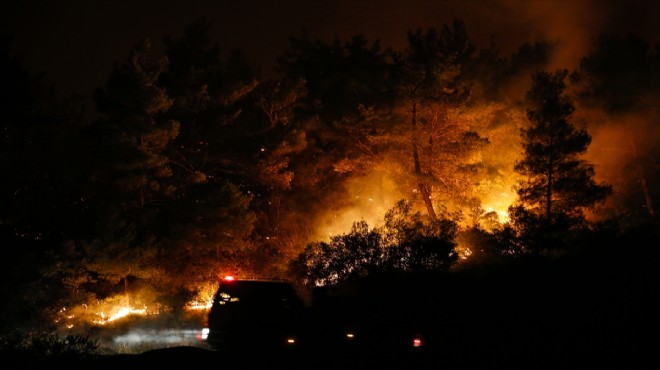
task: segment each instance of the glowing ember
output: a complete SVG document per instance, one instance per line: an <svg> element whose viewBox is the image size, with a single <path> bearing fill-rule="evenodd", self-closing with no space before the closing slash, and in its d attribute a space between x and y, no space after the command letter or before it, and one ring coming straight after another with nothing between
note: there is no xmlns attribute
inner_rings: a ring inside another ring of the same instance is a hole
<svg viewBox="0 0 660 370"><path fill-rule="evenodd" d="M139 309L128 307L119 307L116 312L107 316L103 311L98 314L101 318L100 320L95 320L94 323L100 325L104 325L108 323L127 316L132 315L144 315L148 312L146 307Z"/></svg>
<svg viewBox="0 0 660 370"><path fill-rule="evenodd" d="M185 309L195 311L202 311L210 309L212 305L213 298L216 288L216 284L206 284L198 289L198 293L191 301L186 304Z"/></svg>
<svg viewBox="0 0 660 370"><path fill-rule="evenodd" d="M55 322L59 324L64 328L71 329L77 326L85 326L89 325L102 326L126 317L133 316L143 316L159 314L162 310L161 305L154 303L149 305L142 303L134 305L127 305L128 300L123 296L116 296L97 301L92 304L82 304L78 306L67 308L62 308L59 312Z"/></svg>
<svg viewBox="0 0 660 370"><path fill-rule="evenodd" d="M75 327L84 327L89 325L98 326L104 326L122 319L130 317L135 317L158 316L165 312L171 312L171 308L164 305L152 299L147 301L141 300L136 297L128 297L124 295L118 295L101 300L98 300L92 304L83 304L73 307L65 307L60 309L54 321L62 328L71 329ZM215 291L216 287L215 283L208 283L199 288L197 295L184 306L184 310L195 314L196 315L210 309ZM134 304L127 304L127 302L134 302Z"/></svg>

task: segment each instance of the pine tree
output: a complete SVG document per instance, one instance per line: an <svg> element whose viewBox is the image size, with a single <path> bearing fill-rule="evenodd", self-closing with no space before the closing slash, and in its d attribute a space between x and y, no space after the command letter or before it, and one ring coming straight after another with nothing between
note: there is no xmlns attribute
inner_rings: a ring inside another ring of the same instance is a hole
<svg viewBox="0 0 660 370"><path fill-rule="evenodd" d="M402 52L393 54L393 78L399 100L394 109L397 115L404 118L403 125L397 125L395 135L396 144L403 144L402 153L406 153L407 162L404 166L404 177L409 179L407 184L418 193L426 208L429 217L433 219L437 218L434 201L442 197L458 200L467 192L466 186L469 182L468 178L478 165L469 162L469 158L474 151L486 145L488 141L471 128L452 118L452 114L459 113L469 99L470 86L463 82L461 61L467 59L471 54L472 46L467 41L462 22L455 22L453 30L445 26L441 35L431 28L424 32L420 30L408 33L408 48Z"/></svg>
<svg viewBox="0 0 660 370"><path fill-rule="evenodd" d="M530 106L527 112L531 125L521 131L523 157L515 163L514 170L526 178L517 185L518 203L510 209L511 220L529 235L530 231L542 232L536 235L535 243L544 243L549 241L545 237L551 236L550 240L557 241L557 233L561 233L581 225L584 220L584 210L605 199L611 193L611 186L603 184L597 184L594 179L594 167L580 158L581 154L585 153L591 142L591 137L585 129L576 128L570 120L575 108L571 101L564 94L567 70L560 70L553 73L538 72L533 75L533 85L527 95Z"/></svg>

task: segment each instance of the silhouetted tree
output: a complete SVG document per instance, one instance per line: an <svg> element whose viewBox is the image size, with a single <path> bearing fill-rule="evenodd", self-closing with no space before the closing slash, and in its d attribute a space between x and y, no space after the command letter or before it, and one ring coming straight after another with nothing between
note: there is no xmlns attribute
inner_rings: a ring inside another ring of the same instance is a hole
<svg viewBox="0 0 660 370"><path fill-rule="evenodd" d="M575 108L564 94L567 71L561 70L553 73L539 72L533 75L533 85L527 96L529 100L528 119L532 125L522 129L521 136L523 147L523 157L515 163L514 170L525 177L517 186L518 203L511 207L509 212L512 222L520 227L522 234L533 237L532 246L542 248L553 247L555 243L561 243L561 233L582 225L584 219L583 210L605 199L611 193L611 186L594 182L594 168L578 157L587 150L592 138L584 129L577 128L569 121Z"/></svg>
<svg viewBox="0 0 660 370"><path fill-rule="evenodd" d="M354 223L349 233L332 236L330 242L312 242L306 245L305 249L290 263L290 268L293 273L301 278L304 284L312 286L320 286L333 285L346 280L353 276L357 277L363 276L383 265L385 253L381 234L375 229L369 229L367 222L361 221Z"/></svg>
<svg viewBox="0 0 660 370"><path fill-rule="evenodd" d="M414 212L411 203L405 200L400 200L384 215L384 224L381 230L386 248L386 267L408 272L439 271L447 272L458 259L458 255L455 250L457 246L456 240L459 229L457 221L460 219L459 215L451 215L443 211L435 218L424 217L418 212Z"/></svg>
<svg viewBox="0 0 660 370"><path fill-rule="evenodd" d="M278 69L281 73L274 102L278 102L283 96L295 97L295 101L289 100L288 106L293 108L287 116L295 118L287 124L282 143L276 147L268 146L265 153L283 153L288 161L287 168L290 172L290 189L272 205L277 207L277 216L266 220L279 220L279 241L287 240L298 247L290 258L300 253L300 247L308 243L313 233L316 218L308 215L325 214L352 204L355 198L354 194L349 194L345 183L353 175L363 173L366 153L362 145L367 131L362 120L364 107L381 104L389 99L391 91L386 88L388 71L387 52L382 50L378 41L370 43L361 35L356 35L346 42L336 38L329 43L319 40L312 40L306 35L290 38L290 47L278 61ZM295 243L292 237L297 237L303 243Z"/></svg>
<svg viewBox="0 0 660 370"><path fill-rule="evenodd" d="M172 283L179 280L192 287L203 281L213 281L221 271L237 271L238 264L255 268L260 249L252 242L256 217L260 210L254 200L268 197L260 190L273 185L269 178L264 181L264 169L259 165L265 144L262 139L268 134L270 126L264 114L257 109L255 89L259 83L253 70L241 50L234 50L225 58L221 58L220 47L211 37L213 24L208 18L200 18L187 26L180 37L165 36L164 41L168 66L159 77L158 84L167 91L174 104L164 115L180 123L180 132L168 149L167 153L177 185L176 198L162 209L163 216L170 221L167 244L163 249L163 261L167 264ZM191 280L182 276L195 276ZM178 264L170 261L187 261Z"/></svg>
<svg viewBox="0 0 660 370"><path fill-rule="evenodd" d="M362 35L354 35L350 41L343 43L339 38L335 38L332 43L328 44L320 40L311 41L305 32L301 37L291 37L289 49L278 60L277 70L286 78L294 81L303 80L308 93L301 102L301 110L308 115L318 115L326 125L347 116L356 114L360 105L371 105L386 97L388 92L386 88L388 65L386 59L388 51L381 50L380 42L376 41L369 45L367 39Z"/></svg>
<svg viewBox="0 0 660 370"><path fill-rule="evenodd" d="M300 277L305 284L315 286L334 285L352 278L364 277L374 274L396 271L406 273L429 272L447 272L458 259L455 249L458 230L458 223L444 214L435 219L429 219L418 212L413 212L411 202L401 200L384 216L384 227L370 229L365 221L354 222L350 233L332 236L330 242L310 242L305 248L290 264L291 272Z"/></svg>
<svg viewBox="0 0 660 370"><path fill-rule="evenodd" d="M91 281L123 281L125 289L130 278L156 276L158 268L153 259L157 250L157 241L162 238L167 225L160 212L164 203L171 200L177 188L171 177L172 173L166 150L178 132L178 123L163 116L173 103L162 88L155 84L166 63L163 59L152 63L149 59L150 42L144 39L132 49L124 63L115 65L104 87L96 89L94 96L99 117L93 122L86 132L89 143L90 166L89 183L93 190L89 192L90 206L95 210L89 214L95 221L93 233L68 241L66 250L53 258L54 264L45 274L52 277L59 276L72 293L86 291L84 284L94 285Z"/></svg>
<svg viewBox="0 0 660 370"><path fill-rule="evenodd" d="M114 67L105 87L97 89L94 96L100 117L92 126L97 144L97 158L101 160L94 175L97 187L107 189L109 193L97 195L108 197L105 204L111 209L115 208L120 218L113 220L105 220L104 225L113 228L123 224L126 228L118 232L123 238L135 238L128 243L139 244L152 238L158 232L154 229L160 204L175 193L177 183L171 182L172 172L171 165L166 154L168 147L178 133L179 123L166 118L163 114L172 106L172 99L156 83L167 61L161 59L155 63L149 62L150 41L144 40L131 51L125 63Z"/></svg>
<svg viewBox="0 0 660 370"><path fill-rule="evenodd" d="M182 183L195 184L213 178L239 183L250 174L250 169L244 162L259 152L259 145L252 137L263 129L263 119L251 119L237 122L249 106L246 101L257 84L256 78L244 55L238 50L234 51L225 59L220 58L220 46L211 39L212 22L204 17L187 26L180 38L164 37L167 66L158 77L158 85L167 91L168 96L174 101L166 116L180 123L180 131L168 151L173 169L173 175Z"/></svg>

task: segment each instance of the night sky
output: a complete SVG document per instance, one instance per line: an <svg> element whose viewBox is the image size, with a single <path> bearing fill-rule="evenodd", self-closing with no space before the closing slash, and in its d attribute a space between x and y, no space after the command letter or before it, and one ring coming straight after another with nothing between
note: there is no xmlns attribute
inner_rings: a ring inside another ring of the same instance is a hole
<svg viewBox="0 0 660 370"><path fill-rule="evenodd" d="M439 28L455 19L464 19L470 40L481 48L487 48L493 35L496 44L505 55L513 51L523 43L544 39L561 42L562 47L556 57L557 66L573 68L588 46L592 36L603 32L634 33L656 42L660 33L660 1L630 0L500 0L496 1L484 0L285 0L271 1L243 0L239 1L215 0L147 0L131 1L87 0L53 1L26 0L4 4L0 20L0 33L14 37L13 50L24 58L25 65L31 72L44 72L46 84L52 85L63 95L74 93L88 95L94 88L103 85L114 63L123 61L133 45L145 37L151 40L155 55L160 55L163 35L179 37L188 23L205 16L214 22L214 37L223 52L241 48L266 77L272 72L275 60L287 49L289 36L299 36L304 28L313 37L329 41L336 36L346 40L355 34L363 34L371 41L380 40L383 46L401 50L405 45L407 30Z"/></svg>

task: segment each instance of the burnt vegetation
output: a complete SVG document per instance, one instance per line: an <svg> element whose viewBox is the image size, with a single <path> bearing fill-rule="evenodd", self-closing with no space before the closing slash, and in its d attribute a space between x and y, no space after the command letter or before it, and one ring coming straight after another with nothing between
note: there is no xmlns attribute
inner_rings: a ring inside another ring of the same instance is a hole
<svg viewBox="0 0 660 370"><path fill-rule="evenodd" d="M0 207L3 282L2 329L52 329L60 308L87 304L113 295L148 290L160 303L177 311L206 283L215 282L221 273L293 278L302 286L331 285L387 274L505 274L542 261L588 276L606 274L606 284L635 282L656 289L657 277L651 264L657 254L652 241L658 238L657 202L660 174L658 163L657 100L660 95L660 47L633 35L601 35L585 53L578 70L547 69L555 44L545 40L521 46L513 55L500 55L495 46L480 50L468 40L468 26L459 20L436 29L410 31L406 50L392 50L359 34L349 40L310 40L307 35L292 37L278 64L277 77L263 79L240 50L224 55L211 37L212 22L204 18L190 25L180 37L165 36L162 55L152 55L151 40L140 40L93 94L94 112L86 112L81 97L62 98L40 81L39 75L25 69L6 38L0 45L1 166ZM357 179L395 199L374 226L356 216L350 229L321 239L316 231L323 217L359 205L351 184ZM602 132L612 123L623 122L633 115L648 123L641 133L631 126L626 140L636 151L620 151L621 174L597 177L609 160L599 157L600 168L584 155L592 143L591 126ZM513 189L516 197L507 204L507 218L486 206L485 195ZM527 83L526 95L512 95L522 75ZM94 345L72 336L73 345L87 352ZM580 110L604 113L590 116ZM657 300L643 293L656 306Z"/></svg>

